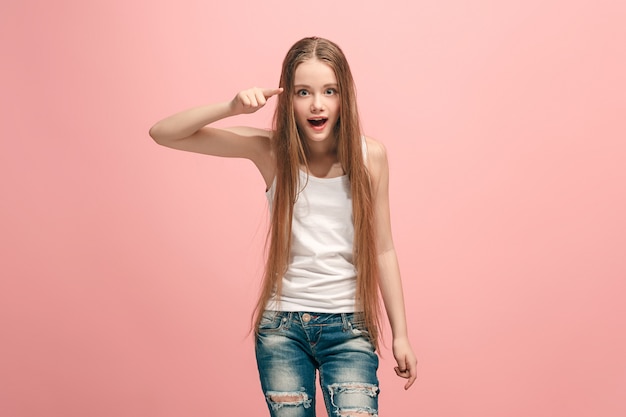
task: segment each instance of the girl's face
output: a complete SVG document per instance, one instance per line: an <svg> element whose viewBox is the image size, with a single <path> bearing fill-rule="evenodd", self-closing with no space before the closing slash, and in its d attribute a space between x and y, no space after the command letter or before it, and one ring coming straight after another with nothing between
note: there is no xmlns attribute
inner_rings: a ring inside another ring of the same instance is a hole
<svg viewBox="0 0 626 417"><path fill-rule="evenodd" d="M294 80L294 93L293 106L296 122L302 135L309 141L320 142L328 140L334 141L334 128L339 118L340 100L336 76L332 67L314 58L303 62L296 68Z"/></svg>

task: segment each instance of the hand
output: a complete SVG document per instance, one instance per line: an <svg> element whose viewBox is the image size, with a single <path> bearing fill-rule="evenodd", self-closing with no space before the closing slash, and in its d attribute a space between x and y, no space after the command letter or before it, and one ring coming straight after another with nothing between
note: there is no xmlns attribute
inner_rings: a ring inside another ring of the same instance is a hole
<svg viewBox="0 0 626 417"><path fill-rule="evenodd" d="M262 88L255 87L239 92L233 99L230 104L234 114L248 114L253 113L265 106L268 99L283 92L283 88L268 89Z"/></svg>
<svg viewBox="0 0 626 417"><path fill-rule="evenodd" d="M406 391L412 386L416 379L417 375L417 360L410 345L410 343L407 338L399 338L393 340L393 354L398 366L394 367L396 374L400 377L408 380L404 387Z"/></svg>

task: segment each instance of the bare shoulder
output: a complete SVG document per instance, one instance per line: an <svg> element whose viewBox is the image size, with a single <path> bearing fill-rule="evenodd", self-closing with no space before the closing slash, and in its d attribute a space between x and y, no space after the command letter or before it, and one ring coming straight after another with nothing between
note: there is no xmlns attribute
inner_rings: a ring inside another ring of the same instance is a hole
<svg viewBox="0 0 626 417"><path fill-rule="evenodd" d="M383 143L373 138L366 136L367 156L367 165L368 165L373 182L378 182L382 176L387 176L388 168L387 151Z"/></svg>

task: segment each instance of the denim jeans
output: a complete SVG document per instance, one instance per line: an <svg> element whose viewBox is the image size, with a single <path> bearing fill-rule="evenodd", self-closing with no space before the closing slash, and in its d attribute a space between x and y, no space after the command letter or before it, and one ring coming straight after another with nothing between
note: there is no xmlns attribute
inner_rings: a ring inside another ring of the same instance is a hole
<svg viewBox="0 0 626 417"><path fill-rule="evenodd" d="M319 372L327 412L330 417L361 415L377 416L379 387L377 378L378 358L359 313L343 313L339 314L267 311L263 315L256 340L256 355L261 384L272 417L315 417L316 372Z"/></svg>

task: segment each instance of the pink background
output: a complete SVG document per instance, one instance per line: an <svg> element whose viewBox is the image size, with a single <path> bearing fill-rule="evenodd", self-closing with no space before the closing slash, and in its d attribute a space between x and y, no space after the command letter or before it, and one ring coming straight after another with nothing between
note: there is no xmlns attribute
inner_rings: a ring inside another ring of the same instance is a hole
<svg viewBox="0 0 626 417"><path fill-rule="evenodd" d="M365 130L389 147L394 234L405 284L410 333L419 359L419 380L408 393L394 375L388 337L380 372L382 416L475 417L626 416L626 120L626 7L622 1L457 0L409 2L303 1L29 1L0 5L1 70L0 235L0 417L266 416L257 377L248 323L261 272L267 210L262 179L248 161L218 159L169 150L153 143L146 133L153 122L185 107L231 98L240 88L277 85L282 57L296 39L315 34L335 40L346 52L356 78ZM226 123L269 127L272 109Z"/></svg>

